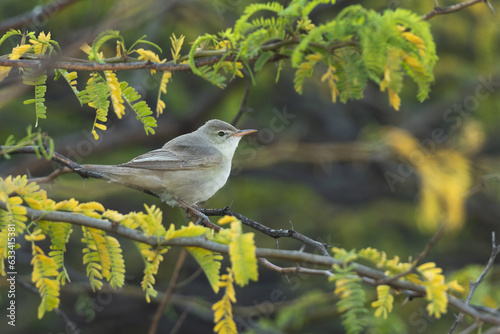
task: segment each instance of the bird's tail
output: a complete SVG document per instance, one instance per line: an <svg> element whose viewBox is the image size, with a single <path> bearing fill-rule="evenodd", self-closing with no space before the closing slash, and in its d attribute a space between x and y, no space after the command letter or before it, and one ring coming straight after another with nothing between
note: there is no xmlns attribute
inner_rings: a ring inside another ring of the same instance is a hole
<svg viewBox="0 0 500 334"><path fill-rule="evenodd" d="M83 177L88 177L100 179L109 181L113 181L113 170L117 168L113 166L101 165L82 165L74 170Z"/></svg>

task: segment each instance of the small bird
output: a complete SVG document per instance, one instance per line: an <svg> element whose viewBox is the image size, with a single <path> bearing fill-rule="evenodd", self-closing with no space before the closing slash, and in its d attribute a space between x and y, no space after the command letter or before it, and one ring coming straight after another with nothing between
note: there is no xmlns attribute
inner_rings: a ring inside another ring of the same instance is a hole
<svg viewBox="0 0 500 334"><path fill-rule="evenodd" d="M89 172L95 177L126 186L150 192L156 195L163 201L172 206L193 206L210 198L226 183L230 173L232 159L241 137L258 131L253 129L239 130L233 126L223 121L214 119L209 121L193 132L179 136L167 142L162 148L154 150L139 156L126 163L118 165L82 165L82 171Z"/></svg>

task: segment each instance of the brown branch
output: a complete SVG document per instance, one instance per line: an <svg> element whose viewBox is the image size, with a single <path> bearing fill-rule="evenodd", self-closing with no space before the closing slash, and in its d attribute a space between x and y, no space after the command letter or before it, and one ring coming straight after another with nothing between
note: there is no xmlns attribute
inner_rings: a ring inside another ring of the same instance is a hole
<svg viewBox="0 0 500 334"><path fill-rule="evenodd" d="M438 6L435 0L435 8L430 12L422 16L422 20L426 21L435 16L447 14L459 11L463 9L479 3L485 3L492 12L495 13L494 9L488 0L468 0L454 5L448 6L443 8Z"/></svg>
<svg viewBox="0 0 500 334"><path fill-rule="evenodd" d="M36 146L26 146L20 147L10 146L6 146L0 145L0 156L2 156L4 150L16 149L7 153L12 154L19 154L17 153L26 154L35 154L41 150ZM82 167L79 164L64 156L56 152L53 152L52 160L61 164L71 169L71 170L75 170Z"/></svg>
<svg viewBox="0 0 500 334"><path fill-rule="evenodd" d="M37 21L46 20L50 16L52 16L63 9L81 0L57 0L43 6L34 8L34 9L27 13L12 17L1 22L0 23L0 33L4 33L10 29L18 29L22 27Z"/></svg>
<svg viewBox="0 0 500 334"><path fill-rule="evenodd" d="M335 275L331 272L332 271L307 268L302 267L298 265L295 267L281 267L276 265L272 263L268 260L264 258L257 259L267 268L278 272L282 274L301 273L312 275L324 276L328 277L332 277Z"/></svg>
<svg viewBox="0 0 500 334"><path fill-rule="evenodd" d="M81 62L59 61L55 59L45 60L33 60L27 59L13 60L0 58L0 66L6 66L20 68L33 68L38 69L42 68L49 69L63 69L70 70L93 71L115 70L119 71L143 69L152 69L164 71L191 71L190 64L160 63L145 61L135 62L113 63L100 63L80 61ZM220 60L221 56L215 56L199 60L195 62L196 66L210 65L216 63Z"/></svg>
<svg viewBox="0 0 500 334"><path fill-rule="evenodd" d="M171 298L176 286L182 266L185 260L187 253L186 249L183 248L180 254L176 264L170 281L164 297L158 307L153 318L150 328L148 332L150 334L156 334L160 318L165 308L168 304Z"/></svg>
<svg viewBox="0 0 500 334"><path fill-rule="evenodd" d="M477 288L483 281L485 277L492 267L495 260L496 256L500 254L500 244L496 244L496 239L495 232L492 232L492 251L488 262L483 271L480 275L475 282L470 282L470 290L464 304L470 304L471 299ZM449 334L453 333L454 331L463 319L464 314L462 311L457 317L450 330Z"/></svg>
<svg viewBox="0 0 500 334"><path fill-rule="evenodd" d="M50 183L54 182L55 179L61 175L74 172L71 168L64 166L55 170L48 175L43 177L39 177L29 178L30 181L35 182L39 184L44 183Z"/></svg>
<svg viewBox="0 0 500 334"><path fill-rule="evenodd" d="M260 232L270 236L276 239L283 237L288 237L300 241L305 244L313 247L319 250L323 256L330 256L324 244L308 237L292 229L287 230L281 229L272 229L264 225L233 211L229 207L225 207L220 209L200 209L198 210L208 216L225 216L223 215L233 216L237 218L244 224Z"/></svg>
<svg viewBox="0 0 500 334"><path fill-rule="evenodd" d="M22 59L16 60L0 58L0 66L6 66L19 68L52 69L79 70L82 71L101 71L108 70L119 71L143 69L152 69L160 71L191 71L191 64L180 64L172 62L163 63L159 63L147 61L117 62L117 58L111 58L108 63L104 63L90 62L86 60L73 61L69 61L64 58L50 58L42 57L38 59ZM227 54L228 50L209 50L213 56L206 57L208 51L199 51L196 56L202 58L195 60L195 66L198 67L215 64L223 58L226 62L236 60L236 55L233 53ZM261 50L277 50L284 46L292 44L298 43L298 40L293 39L291 40L285 40L261 46ZM248 60L249 63L257 62L258 56ZM272 59L277 60L287 56L275 55L279 57Z"/></svg>

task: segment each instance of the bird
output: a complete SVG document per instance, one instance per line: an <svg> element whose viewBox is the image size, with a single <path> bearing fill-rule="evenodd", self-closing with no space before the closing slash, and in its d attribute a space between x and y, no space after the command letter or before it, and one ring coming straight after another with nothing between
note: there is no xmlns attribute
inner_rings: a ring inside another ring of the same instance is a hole
<svg viewBox="0 0 500 334"><path fill-rule="evenodd" d="M239 130L229 123L213 118L193 132L181 135L170 140L159 149L148 152L122 164L114 165L81 165L81 171L98 178L151 193L170 206L194 207L210 198L221 188L225 185L230 175L232 160L236 149L242 137L258 131L254 129Z"/></svg>

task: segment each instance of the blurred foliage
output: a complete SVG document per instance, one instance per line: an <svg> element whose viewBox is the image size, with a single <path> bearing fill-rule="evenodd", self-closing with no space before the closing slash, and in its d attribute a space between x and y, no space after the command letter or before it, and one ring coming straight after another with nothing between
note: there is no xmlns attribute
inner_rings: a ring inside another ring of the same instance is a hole
<svg viewBox="0 0 500 334"><path fill-rule="evenodd" d="M342 158L326 160L320 154L311 162L299 162L283 159L262 167L245 168L272 144L350 142L353 151L368 138L376 145L380 143L380 126L395 126L405 129L426 148L436 153L442 150L459 150L470 162L472 193L466 200L462 231L441 238L425 260L437 262L449 280L455 279L465 287L480 274L491 252L491 232L498 230L500 191L499 165L500 139L500 66L498 62L500 30L497 17L482 3L456 13L434 17L429 21L439 59L434 68L434 80L428 101L418 104L414 97L416 88L408 79L404 79L401 110L397 113L388 106L387 98L374 83L367 86L362 101L331 104L331 90L320 81L324 73L314 72L300 96L294 92L294 75L290 64L286 61L276 84L277 64L265 64L250 91L247 111L241 122L262 130L240 147L238 167L226 186L207 203L206 207L221 207L231 204L234 210L273 228L290 228L290 221L297 231L334 246L350 249L370 246L404 258L417 255L430 238L417 224L415 216L421 179L414 173L409 173L391 189L384 178L384 172L407 168L407 164ZM230 121L238 111L246 82L238 78L223 91L190 74L176 73L168 87L163 115L159 117L155 136L145 137L143 126L131 117L118 122L114 115L109 117L105 134L96 142L90 131L96 115L89 107L81 108L70 87L62 80L47 79L46 101L48 122L40 121L38 126L54 140L55 150L79 162L112 164L123 162L148 150L160 147L168 139L196 128L207 119L218 118ZM92 42L96 35L106 29L120 30L126 40L136 40L145 34L163 49L169 58L170 37L184 35L186 42L206 33L214 34L233 25L250 1L106 1L79 1L53 16L27 28L33 32L50 32L68 54L82 56L79 45ZM299 274L282 276L261 267L259 284L235 290L239 300L233 309L237 327L258 333L288 332L307 333L344 333L337 311L331 305L332 293L324 296L312 289L333 290L324 280ZM142 332L147 325L156 305L146 305L142 296L105 292L95 294L85 290L84 268L79 251L67 253L66 261L73 284L83 286L79 292L63 292L62 307L85 333ZM97 200L118 211L142 210L142 203L157 204L164 212L164 224L186 224L183 212L167 207L152 197L97 180L83 181L75 175L64 175L55 184L44 186L57 200L73 197L81 201ZM437 321L426 314L426 300L415 299L403 305L404 295L394 295L397 312L390 313L387 321L372 317L367 318L369 333L402 333L447 332L454 320L453 312L449 312ZM33 105L23 105L20 101L33 98L33 92L15 84L17 79L9 78L0 85L0 144L12 134L17 138L26 137L26 128L34 120ZM14 332L30 333L64 331L64 325L57 315L49 313L39 322L32 309L41 299L18 286L16 299L21 322ZM32 156L16 156L0 165L1 175L31 173L37 176L49 174L53 166ZM155 106L161 81L144 70L119 73L121 79L131 83L148 103ZM191 304L179 333L213 331L212 315L203 303ZM377 12L390 8L404 8L423 15L433 9L433 1L375 1L356 2ZM498 308L498 269L494 268L473 298L474 303ZM142 276L141 257L130 250L134 244L123 242L125 265L130 275L125 277L126 285L140 286ZM175 291L184 298L194 296L216 302L204 276ZM6 1L0 3L0 20L26 12L45 1ZM158 291L165 291L176 258L168 253L156 276ZM312 22L323 22L338 14L347 4L340 2L311 12ZM186 309L186 304L175 303L159 330L170 331ZM18 254L19 275L30 273L30 252ZM275 240L256 234L257 247L276 247ZM280 239L279 248L297 249L302 245L292 240ZM199 267L194 260L185 266L182 279L186 278ZM10 51L15 45L5 44L0 47L2 55ZM7 298L3 287L0 294L2 309ZM1 321L0 331L13 330ZM439 2L442 7L457 2L449 0ZM236 305L249 306L251 311L238 309ZM180 54L185 54L190 47L185 43ZM376 300L374 290L367 300ZM81 246L70 241L68 248Z"/></svg>

